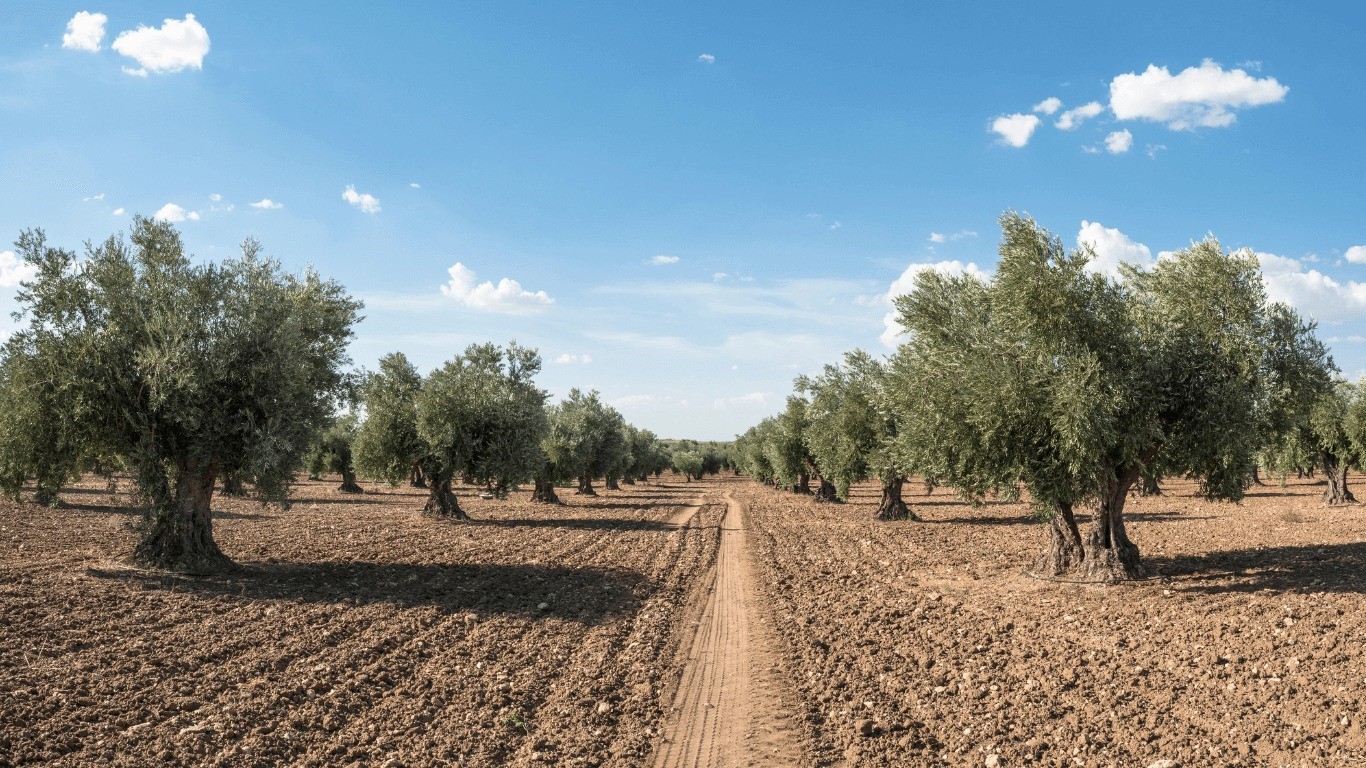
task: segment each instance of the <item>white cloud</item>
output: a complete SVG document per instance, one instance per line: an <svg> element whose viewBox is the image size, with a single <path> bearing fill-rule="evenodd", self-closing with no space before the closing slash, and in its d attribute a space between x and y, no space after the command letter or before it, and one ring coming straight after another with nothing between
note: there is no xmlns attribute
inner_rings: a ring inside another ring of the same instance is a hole
<svg viewBox="0 0 1366 768"><path fill-rule="evenodd" d="M762 407L767 405L775 398L772 392L752 392L746 394L732 397L715 399L713 406L717 409L727 409L739 407Z"/></svg>
<svg viewBox="0 0 1366 768"><path fill-rule="evenodd" d="M588 364L592 362L591 356L586 354L580 355L565 353L555 358L552 362L559 364Z"/></svg>
<svg viewBox="0 0 1366 768"><path fill-rule="evenodd" d="M1236 121L1236 109L1281 102L1289 89L1272 77L1256 78L1241 69L1226 70L1207 58L1199 67L1190 67L1173 76L1167 68L1151 65L1141 74L1129 73L1116 76L1110 84L1110 108L1120 120L1140 119L1164 123L1173 130L1187 130L1199 127L1225 127Z"/></svg>
<svg viewBox="0 0 1366 768"><path fill-rule="evenodd" d="M842 222L838 221L834 221L829 227L830 230L836 230L842 228Z"/></svg>
<svg viewBox="0 0 1366 768"><path fill-rule="evenodd" d="M17 288L22 281L32 280L37 274L36 266L17 258L16 254L11 251L0 251L0 287L9 288Z"/></svg>
<svg viewBox="0 0 1366 768"><path fill-rule="evenodd" d="M154 220L174 223L189 220L196 221L200 219L200 214L196 211L188 211L180 205L173 203L167 203L154 214Z"/></svg>
<svg viewBox="0 0 1366 768"><path fill-rule="evenodd" d="M420 189L421 185L419 183L413 182L409 184L410 188L415 189Z"/></svg>
<svg viewBox="0 0 1366 768"><path fill-rule="evenodd" d="M1091 245L1097 257L1087 264L1087 270L1115 277L1119 275L1119 263L1128 263L1145 268L1152 266L1154 262L1150 250L1146 245L1136 242L1116 228L1108 228L1097 222L1091 222L1083 220L1077 236L1077 246Z"/></svg>
<svg viewBox="0 0 1366 768"><path fill-rule="evenodd" d="M283 204L272 200L268 198L263 198L262 200L248 204L250 207L262 210L269 210L278 209L284 207Z"/></svg>
<svg viewBox="0 0 1366 768"><path fill-rule="evenodd" d="M930 242L937 243L942 243L946 242L947 238L944 234L932 231L928 239Z"/></svg>
<svg viewBox="0 0 1366 768"><path fill-rule="evenodd" d="M122 216L125 212L125 208L119 207L112 212L112 216Z"/></svg>
<svg viewBox="0 0 1366 768"><path fill-rule="evenodd" d="M530 292L524 289L517 281L503 277L496 285L490 281L476 284L476 273L458 262L449 269L450 280L440 288L442 293L472 308L510 314L518 314L539 311L555 302L545 291Z"/></svg>
<svg viewBox="0 0 1366 768"><path fill-rule="evenodd" d="M932 271L947 275L965 274L981 279L986 279L988 274L974 263L964 263L957 260L949 260L931 263L918 263L909 265L903 272L890 286L888 291L876 298L876 302L889 307L883 319L884 330L880 337L881 342L888 347L894 348L902 341L904 334L894 309L890 309L896 297L909 294L914 290L916 280L922 272Z"/></svg>
<svg viewBox="0 0 1366 768"><path fill-rule="evenodd" d="M680 261L679 257L664 255L657 255L648 260L648 264L655 266L662 266L675 264Z"/></svg>
<svg viewBox="0 0 1366 768"><path fill-rule="evenodd" d="M1263 273L1264 282L1269 299L1286 303L1322 322L1339 322L1361 318L1366 311L1366 284L1354 281L1340 282L1314 269L1306 269L1302 261L1273 254L1257 252L1257 256Z"/></svg>
<svg viewBox="0 0 1366 768"><path fill-rule="evenodd" d="M1084 145L1081 148L1084 153L1088 154L1095 155L1100 153L1100 148L1093 146L1088 146Z"/></svg>
<svg viewBox="0 0 1366 768"><path fill-rule="evenodd" d="M222 199L222 195L218 193L213 193L209 195L210 202L220 202Z"/></svg>
<svg viewBox="0 0 1366 768"><path fill-rule="evenodd" d="M978 233L976 231L966 230L961 230L951 235L949 239L955 241L961 240L967 238L974 238L978 237Z"/></svg>
<svg viewBox="0 0 1366 768"><path fill-rule="evenodd" d="M134 69L125 67L124 71L134 75L146 77L149 71L159 74L178 72L188 68L201 69L203 60L211 47L207 31L195 18L193 14L187 14L184 20L164 19L162 27L156 28L139 25L138 29L121 32L111 46L114 50L124 56L135 60L140 68Z"/></svg>
<svg viewBox="0 0 1366 768"><path fill-rule="evenodd" d="M1366 245L1358 245L1348 248L1344 254L1344 257L1348 262L1356 264L1366 264Z"/></svg>
<svg viewBox="0 0 1366 768"><path fill-rule="evenodd" d="M1098 116L1105 108L1098 102L1093 101L1076 108L1063 112L1055 123L1056 127L1062 130L1073 130L1089 119Z"/></svg>
<svg viewBox="0 0 1366 768"><path fill-rule="evenodd" d="M1105 137L1105 145L1108 152L1112 154L1118 154L1127 152L1132 148L1133 142L1133 136L1131 132L1126 129L1120 131L1112 132Z"/></svg>
<svg viewBox="0 0 1366 768"><path fill-rule="evenodd" d="M1003 143L1016 148L1024 147L1041 122L1036 115L1015 114L999 116L993 120L990 130L1000 136Z"/></svg>
<svg viewBox="0 0 1366 768"><path fill-rule="evenodd" d="M1148 157L1155 158L1158 152L1166 150L1167 146L1160 144L1154 145L1146 145L1146 153Z"/></svg>
<svg viewBox="0 0 1366 768"><path fill-rule="evenodd" d="M347 185L342 195L342 199L352 206L368 214L378 213L381 209L379 200L373 196L367 193L357 193L354 185Z"/></svg>
<svg viewBox="0 0 1366 768"><path fill-rule="evenodd" d="M85 11L79 11L68 22L66 26L66 32L63 36L62 47L68 49L96 52L101 49L101 43L105 34L104 26L107 21L107 16L101 13L92 13Z"/></svg>
<svg viewBox="0 0 1366 768"><path fill-rule="evenodd" d="M725 272L714 272L712 276L713 281L718 282L726 279L729 275Z"/></svg>
<svg viewBox="0 0 1366 768"><path fill-rule="evenodd" d="M1035 105L1032 110L1037 113L1041 113L1047 115L1052 115L1061 108L1062 104L1061 100L1056 97L1050 97Z"/></svg>
<svg viewBox="0 0 1366 768"><path fill-rule="evenodd" d="M716 59L714 55L708 53L704 53L698 56L697 61L701 63L708 64L713 64Z"/></svg>
<svg viewBox="0 0 1366 768"><path fill-rule="evenodd" d="M82 198L82 202L97 201L102 201L105 197L105 193L99 193L99 194Z"/></svg>

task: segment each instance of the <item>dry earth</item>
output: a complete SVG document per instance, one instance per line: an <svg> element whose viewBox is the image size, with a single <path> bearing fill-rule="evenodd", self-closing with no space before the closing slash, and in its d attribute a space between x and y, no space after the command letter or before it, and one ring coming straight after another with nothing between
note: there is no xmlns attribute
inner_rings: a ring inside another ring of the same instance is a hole
<svg viewBox="0 0 1366 768"><path fill-rule="evenodd" d="M332 483L300 483L290 512L218 499L217 538L243 570L214 578L179 577L129 568L133 517L93 483L72 490L62 511L0 503L0 765L462 765L709 765L988 766L1140 766L1346 766L1366 763L1366 509L1321 507L1311 482L1259 488L1241 505L1204 503L1187 483L1168 482L1164 497L1133 500L1131 533L1163 579L1114 589L1043 582L1022 574L1041 546L1042 532L1021 504L964 505L944 491L909 498L924 522L873 522L874 488L860 487L849 505L819 504L733 477L703 482L636 485L592 499L565 494L563 508L461 497L474 523L439 522L416 515L421 496L404 488L344 497Z"/></svg>

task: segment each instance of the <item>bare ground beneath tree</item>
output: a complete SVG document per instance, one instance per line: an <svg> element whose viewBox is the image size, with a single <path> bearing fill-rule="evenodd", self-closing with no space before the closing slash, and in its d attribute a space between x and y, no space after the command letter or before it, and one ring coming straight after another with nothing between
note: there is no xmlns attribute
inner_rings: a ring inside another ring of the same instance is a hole
<svg viewBox="0 0 1366 768"><path fill-rule="evenodd" d="M981 766L994 753L1004 766L1146 766L1165 758L1184 766L1347 766L1366 761L1366 507L1323 508L1313 483L1257 488L1242 506L1203 502L1188 483L1168 482L1165 496L1131 500L1131 534L1162 580L1111 588L1045 583L1022 574L1043 547L1043 531L1019 504L993 503L974 509L944 491L906 496L924 522L875 522L878 488L860 487L850 505L821 504L730 478L632 486L591 499L563 492L565 507L460 496L474 523L442 522L420 516L421 490L337 494L335 480L301 484L288 513L233 499L216 500L218 541L243 570L200 580L131 569L132 519L92 483L66 494L70 508L54 511L0 502L0 765L381 765L395 757L404 764L642 766L656 761L722 546L723 492L747 506L749 647L769 647L769 685L800 743L792 764Z"/></svg>

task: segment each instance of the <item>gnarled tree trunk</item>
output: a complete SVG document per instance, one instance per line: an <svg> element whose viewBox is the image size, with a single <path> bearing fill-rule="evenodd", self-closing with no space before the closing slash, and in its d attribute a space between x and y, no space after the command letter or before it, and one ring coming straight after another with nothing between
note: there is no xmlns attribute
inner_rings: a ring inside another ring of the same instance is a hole
<svg viewBox="0 0 1366 768"><path fill-rule="evenodd" d="M805 473L798 474L798 480L793 489L793 493L804 494L811 494L810 485L810 476Z"/></svg>
<svg viewBox="0 0 1366 768"><path fill-rule="evenodd" d="M1057 504L1048 525L1048 542L1045 554L1036 562L1035 569L1040 575L1059 576L1079 568L1084 561L1085 547L1070 504Z"/></svg>
<svg viewBox="0 0 1366 768"><path fill-rule="evenodd" d="M246 496L246 491L240 476L232 471L223 473L221 482L222 488L221 492L224 496L241 497Z"/></svg>
<svg viewBox="0 0 1366 768"><path fill-rule="evenodd" d="M579 485L576 494L594 496L598 495L592 485L592 478L586 473L579 477Z"/></svg>
<svg viewBox="0 0 1366 768"><path fill-rule="evenodd" d="M218 472L216 462L183 457L177 462L174 493L166 484L163 476L159 489L152 493L144 522L144 536L135 551L136 559L149 566L190 573L207 573L231 567L232 563L222 552L212 536L211 500Z"/></svg>
<svg viewBox="0 0 1366 768"><path fill-rule="evenodd" d="M447 475L429 474L429 496L423 508L424 514L447 519L468 520L468 516L460 507L452 488L453 476Z"/></svg>
<svg viewBox="0 0 1366 768"><path fill-rule="evenodd" d="M563 503L558 496L553 481L540 477L534 478L535 487L531 499L534 502L554 504L561 504Z"/></svg>
<svg viewBox="0 0 1366 768"><path fill-rule="evenodd" d="M342 482L338 490L343 493L348 493L359 494L364 492L362 488L357 484L354 470L347 466L342 467Z"/></svg>
<svg viewBox="0 0 1366 768"><path fill-rule="evenodd" d="M905 479L897 476L888 481L884 481L881 500L877 512L877 519L884 520L915 520L919 519L904 501L902 495Z"/></svg>
<svg viewBox="0 0 1366 768"><path fill-rule="evenodd" d="M834 484L825 478L818 478L818 488L814 499L819 502L838 502L837 490Z"/></svg>
<svg viewBox="0 0 1366 768"><path fill-rule="evenodd" d="M1127 536L1123 516L1123 511L1130 487L1138 478L1141 467L1135 466L1125 470L1120 470L1104 489L1085 541L1082 569L1085 578L1106 583L1113 583L1145 576L1147 572L1141 561L1138 548Z"/></svg>
<svg viewBox="0 0 1366 768"><path fill-rule="evenodd" d="M1321 455L1324 474L1327 479L1327 484L1323 497L1324 503L1331 505L1349 504L1357 501L1348 487L1347 480L1347 462L1343 461L1335 454L1328 451L1322 451Z"/></svg>
<svg viewBox="0 0 1366 768"><path fill-rule="evenodd" d="M1261 486L1265 485L1260 476L1260 470L1259 465L1254 463L1251 472L1251 479L1253 484Z"/></svg>
<svg viewBox="0 0 1366 768"><path fill-rule="evenodd" d="M605 487L609 490L621 490L616 477L609 475L605 477Z"/></svg>
<svg viewBox="0 0 1366 768"><path fill-rule="evenodd" d="M426 488L427 484L426 479L421 462L415 462L410 471L409 483L411 487L418 488Z"/></svg>

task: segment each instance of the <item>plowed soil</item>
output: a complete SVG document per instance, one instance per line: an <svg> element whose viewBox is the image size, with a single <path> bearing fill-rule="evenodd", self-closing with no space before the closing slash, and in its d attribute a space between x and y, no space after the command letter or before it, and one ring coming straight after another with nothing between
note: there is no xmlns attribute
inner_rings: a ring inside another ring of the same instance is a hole
<svg viewBox="0 0 1366 768"><path fill-rule="evenodd" d="M136 538L127 525L133 518L92 485L66 493L69 508L55 511L6 503L0 512L0 765L505 765L643 765L668 707L662 690L677 679L678 638L672 632L714 562L723 507L694 484L636 485L592 499L564 493L565 507L532 505L524 493L504 502L462 498L473 523L442 522L418 516L422 492L400 489L341 496L333 483L301 483L292 510L265 509L246 501L218 499L217 540L244 570L223 577L191 578L133 570L123 562Z"/></svg>
<svg viewBox="0 0 1366 768"><path fill-rule="evenodd" d="M1205 503L1188 482L1168 481L1163 496L1132 499L1130 532L1161 579L1109 588L1038 581L1023 573L1042 547L1043 531L1021 503L962 504L947 491L907 496L924 521L875 522L876 489L860 486L849 504L822 504L733 477L690 484L668 479L587 498L562 490L565 506L532 505L523 492L504 502L461 496L473 523L444 522L420 517L421 491L370 488L360 497L335 493L336 482L301 483L290 511L217 498L216 538L242 570L205 579L131 569L134 516L93 481L69 491L60 511L0 502L0 765L417 766L829 765L834 766L1354 766L1366 763L1366 509L1321 507L1312 481L1257 488L1242 505Z"/></svg>
<svg viewBox="0 0 1366 768"><path fill-rule="evenodd" d="M1361 766L1366 759L1366 509L1321 507L1322 486L1306 482L1255 488L1241 505L1204 502L1191 483L1172 480L1162 496L1130 500L1130 534L1161 579L1114 588L1039 582L1022 571L1042 550L1045 535L1023 505L1000 502L972 508L945 491L906 498L925 521L875 522L876 488L860 488L849 505L821 504L753 484L736 486L734 496L749 501L752 544L781 635L788 638L809 738L821 763L867 766L945 765L954 766Z"/></svg>

